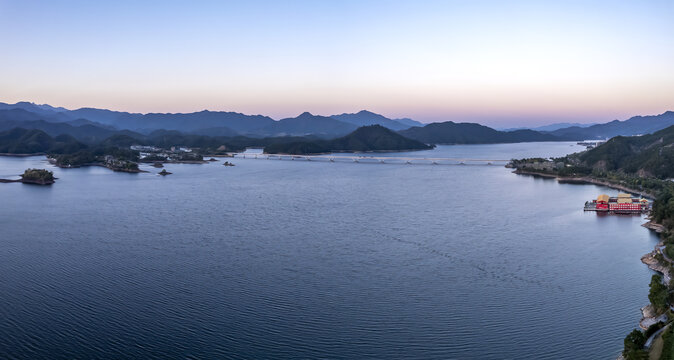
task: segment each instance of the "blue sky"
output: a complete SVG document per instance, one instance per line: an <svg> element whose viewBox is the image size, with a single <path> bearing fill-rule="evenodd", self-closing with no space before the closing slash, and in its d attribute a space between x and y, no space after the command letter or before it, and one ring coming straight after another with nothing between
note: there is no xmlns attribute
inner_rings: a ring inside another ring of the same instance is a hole
<svg viewBox="0 0 674 360"><path fill-rule="evenodd" d="M268 114L275 118L294 116L304 111L326 115L367 109L392 117L409 117L424 121L473 121L495 126L514 126L566 121L591 122L625 118L639 114L657 114L674 108L674 1L243 1L239 2L161 1L0 1L0 39L4 47L0 61L0 101L11 102L25 100L74 108L87 106L139 112L186 112L206 109Z"/></svg>

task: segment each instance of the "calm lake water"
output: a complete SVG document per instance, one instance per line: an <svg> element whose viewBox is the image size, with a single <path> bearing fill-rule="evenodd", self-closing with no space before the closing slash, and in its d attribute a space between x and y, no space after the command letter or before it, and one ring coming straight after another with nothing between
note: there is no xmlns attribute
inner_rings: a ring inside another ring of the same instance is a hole
<svg viewBox="0 0 674 360"><path fill-rule="evenodd" d="M166 165L172 176L159 177L155 168L144 174L115 173L105 168L55 169L41 157L0 158L0 178L15 175L30 167L50 168L59 179L53 187L42 187L13 183L0 185L0 359L92 359L97 358L230 359L614 359L621 350L624 336L638 325L640 307L646 304L650 271L638 260L658 242L639 216L600 216L582 211L583 202L611 189L590 185L572 185L517 175L500 166L467 166L369 164L233 159L236 167L222 167L222 161L201 165ZM561 155L583 149L567 142L496 145L444 146L412 156L503 158Z"/></svg>

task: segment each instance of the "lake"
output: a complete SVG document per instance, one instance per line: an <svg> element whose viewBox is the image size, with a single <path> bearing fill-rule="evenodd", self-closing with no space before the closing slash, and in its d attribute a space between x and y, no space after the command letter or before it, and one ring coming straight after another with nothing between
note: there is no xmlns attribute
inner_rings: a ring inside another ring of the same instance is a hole
<svg viewBox="0 0 674 360"><path fill-rule="evenodd" d="M602 216L582 211L584 202L602 193L617 194L615 190L592 185L559 184L555 181L516 175L502 166L369 164L241 159L229 159L236 167L221 166L225 159L204 165L166 164L173 176L157 176L158 169L142 166L150 173L116 173L102 167L55 169L42 157L0 158L0 178L14 177L30 167L51 168L59 180L51 187L13 183L0 185L0 358L33 359L151 358L158 359L357 359L614 359L622 349L624 336L636 326L647 297L650 272L639 258L655 246L658 237L639 225L646 221L640 216ZM571 143L524 143L518 144L450 146L402 155L496 159L564 155L584 148Z"/></svg>

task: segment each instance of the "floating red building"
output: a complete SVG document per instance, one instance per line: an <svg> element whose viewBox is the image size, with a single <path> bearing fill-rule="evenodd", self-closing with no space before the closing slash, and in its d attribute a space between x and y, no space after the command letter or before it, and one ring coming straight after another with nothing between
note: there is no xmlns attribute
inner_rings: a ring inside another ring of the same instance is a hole
<svg viewBox="0 0 674 360"><path fill-rule="evenodd" d="M646 199L634 197L629 194L621 193L616 197L609 197L608 195L604 194L599 195L596 200L589 201L585 203L584 211L590 211L606 212L617 213L639 213L648 212L650 209L650 202Z"/></svg>

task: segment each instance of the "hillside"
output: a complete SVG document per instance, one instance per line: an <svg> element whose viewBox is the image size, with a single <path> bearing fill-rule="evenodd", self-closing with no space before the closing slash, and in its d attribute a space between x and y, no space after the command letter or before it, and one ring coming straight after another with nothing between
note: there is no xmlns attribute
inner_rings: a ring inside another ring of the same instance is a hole
<svg viewBox="0 0 674 360"><path fill-rule="evenodd" d="M407 138L380 125L371 125L359 128L346 136L331 140L323 140L291 142L280 144L272 144L264 148L265 153L296 154L309 154L333 152L341 152L395 151L432 149L432 147L420 142Z"/></svg>
<svg viewBox="0 0 674 360"><path fill-rule="evenodd" d="M447 122L429 124L423 127L414 127L398 132L402 135L428 144L469 144L531 142L536 141L560 141L554 136L537 132L532 130L518 130L510 132L498 131L489 127L473 123L456 123L449 121Z"/></svg>
<svg viewBox="0 0 674 360"><path fill-rule="evenodd" d="M674 125L649 135L628 137L618 136L611 139L604 144L594 149L573 156L581 165L590 168L596 172L617 171L636 174L642 177L654 176L661 179L674 178Z"/></svg>
<svg viewBox="0 0 674 360"><path fill-rule="evenodd" d="M31 130L16 128L8 131L0 132L0 153L19 154L29 154L55 152L58 153L71 153L86 148L86 145L82 144L72 137L67 135L61 135L52 137L40 130Z"/></svg>

